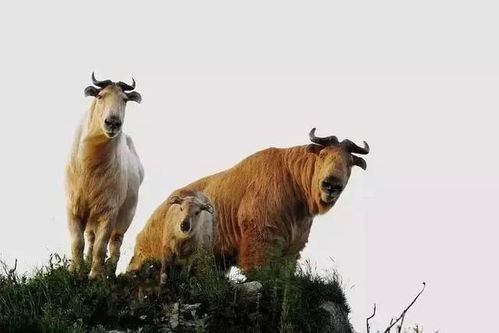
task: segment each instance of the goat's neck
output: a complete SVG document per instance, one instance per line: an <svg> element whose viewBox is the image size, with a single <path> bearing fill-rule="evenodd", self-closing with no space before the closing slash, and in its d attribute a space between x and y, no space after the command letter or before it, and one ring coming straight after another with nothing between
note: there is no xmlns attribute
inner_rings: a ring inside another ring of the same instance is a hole
<svg viewBox="0 0 499 333"><path fill-rule="evenodd" d="M83 133L82 142L82 156L84 162L94 165L105 162L111 162L116 157L117 147L121 141L123 136L122 132L118 133L116 137L110 138L107 137L99 123L98 118L93 112L93 104L88 116Z"/></svg>
<svg viewBox="0 0 499 333"><path fill-rule="evenodd" d="M316 197L315 188L313 185L313 179L314 177L316 160L317 156L314 154L306 151L306 146L299 146L286 149L284 159L288 170L302 195L306 199L308 210L311 215L317 215L319 212L319 208L317 202L313 199Z"/></svg>

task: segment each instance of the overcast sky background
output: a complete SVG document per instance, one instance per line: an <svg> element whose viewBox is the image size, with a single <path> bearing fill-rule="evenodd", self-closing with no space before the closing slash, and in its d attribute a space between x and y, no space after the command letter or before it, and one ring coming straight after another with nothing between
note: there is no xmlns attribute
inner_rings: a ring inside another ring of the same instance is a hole
<svg viewBox="0 0 499 333"><path fill-rule="evenodd" d="M4 4L0 13L0 93L2 97L0 131L0 258L12 264L17 257L21 272L46 263L50 252L69 254L69 241L65 215L64 167L77 123L92 101L82 95L94 70L98 79L129 80L133 74L144 102L140 105L129 103L124 128L133 138L146 172L136 217L125 238L120 266L123 270L131 256L135 237L155 207L173 190L199 178L230 167L248 155L269 146L286 147L308 143L308 130L317 126L319 135L337 135L357 142L369 141L368 170L354 169L349 184L333 211L315 220L304 256L316 264L319 270L335 267L343 277L355 328L362 332L374 302L379 306L372 326L384 329L392 316L398 316L426 280L427 290L409 313L406 323L422 323L426 332L493 332L499 293L497 204L499 185L497 147L497 112L499 105L499 11L494 1L424 1L412 2L390 1L334 3L330 2L170 2L157 6L137 2L33 3L20 2Z"/></svg>

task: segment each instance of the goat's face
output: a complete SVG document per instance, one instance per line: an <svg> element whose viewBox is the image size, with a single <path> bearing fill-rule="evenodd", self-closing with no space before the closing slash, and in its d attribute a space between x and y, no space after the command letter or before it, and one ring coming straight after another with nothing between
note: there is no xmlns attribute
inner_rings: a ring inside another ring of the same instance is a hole
<svg viewBox="0 0 499 333"><path fill-rule="evenodd" d="M332 207L335 203L346 186L350 176L352 165L350 155L339 147L331 147L324 147L318 154L318 157L316 163L316 169L315 186L318 188L320 195L319 201L321 206Z"/></svg>
<svg viewBox="0 0 499 333"><path fill-rule="evenodd" d="M199 228L206 218L210 218L214 214L214 210L211 204L203 201L194 196L189 196L181 198L176 196L174 196L170 201L172 208L176 209L177 214L174 222L174 226L175 233L178 238L183 239L191 237Z"/></svg>
<svg viewBox="0 0 499 333"><path fill-rule="evenodd" d="M98 121L101 129L108 138L115 138L121 131L125 116L126 103L129 101L141 102L141 95L134 91L130 91L135 88L135 79L131 86L121 81L115 83L109 80L99 81L95 79L94 73L92 73L92 78L93 84L98 87L90 86L85 89L85 96L92 96L96 98L92 112L93 112L92 117Z"/></svg>
<svg viewBox="0 0 499 333"><path fill-rule="evenodd" d="M315 137L315 129L310 132L311 141L315 143L308 146L308 151L317 155L312 186L312 192L318 197L313 200L319 203L319 209L321 214L330 209L337 201L348 182L351 172L351 168L355 165L360 167L366 170L366 164L365 160L351 153L366 154L369 152L369 147L366 142L364 148L357 146L349 140L345 140L338 142L337 138L333 136L326 138L319 138Z"/></svg>
<svg viewBox="0 0 499 333"><path fill-rule="evenodd" d="M98 117L100 125L104 133L108 138L112 138L118 135L121 131L125 116L125 109L127 100L127 96L120 88L113 84L102 89L96 96L96 100L94 110L95 116Z"/></svg>

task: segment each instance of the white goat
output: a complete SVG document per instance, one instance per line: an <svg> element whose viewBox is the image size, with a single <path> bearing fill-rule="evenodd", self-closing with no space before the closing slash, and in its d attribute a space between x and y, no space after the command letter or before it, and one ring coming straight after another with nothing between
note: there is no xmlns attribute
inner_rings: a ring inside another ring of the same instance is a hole
<svg viewBox="0 0 499 333"><path fill-rule="evenodd" d="M92 73L93 86L85 88L85 96L95 97L90 109L77 131L66 173L66 186L68 198L67 208L69 229L71 236L72 259L71 268L78 271L81 269L85 244L84 233L88 242L88 258L91 263L90 278L103 278L107 246L109 245L110 257L110 273L114 274L119 257L124 234L127 230L134 216L138 198L138 192L144 176L143 168L130 137L121 131L125 115L126 101L142 102L140 94L134 91L135 80L131 86L123 82L97 81Z"/></svg>

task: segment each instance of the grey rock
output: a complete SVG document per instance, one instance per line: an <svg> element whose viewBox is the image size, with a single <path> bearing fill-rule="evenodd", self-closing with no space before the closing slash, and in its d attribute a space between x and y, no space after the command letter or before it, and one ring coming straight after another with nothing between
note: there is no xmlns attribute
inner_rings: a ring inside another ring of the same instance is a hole
<svg viewBox="0 0 499 333"><path fill-rule="evenodd" d="M263 285L258 281L253 281L249 282L246 282L239 285L239 288L249 294L254 294L258 292L262 289Z"/></svg>
<svg viewBox="0 0 499 333"><path fill-rule="evenodd" d="M178 327L179 323L179 303L177 302L178 303L174 303L172 311L170 317L170 324L172 329L174 329Z"/></svg>
<svg viewBox="0 0 499 333"><path fill-rule="evenodd" d="M319 308L327 312L330 316L328 322L323 329L323 332L336 333L355 333L349 321L348 317L348 313L345 308L333 302L328 301L321 304Z"/></svg>

